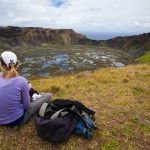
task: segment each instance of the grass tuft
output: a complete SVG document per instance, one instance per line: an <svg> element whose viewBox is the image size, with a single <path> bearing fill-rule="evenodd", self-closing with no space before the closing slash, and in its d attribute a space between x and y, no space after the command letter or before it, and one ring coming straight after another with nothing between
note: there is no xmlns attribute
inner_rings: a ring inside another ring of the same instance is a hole
<svg viewBox="0 0 150 150"><path fill-rule="evenodd" d="M108 140L110 141L105 142L103 146L102 145L102 150L121 150L120 147L120 145L117 141L113 140Z"/></svg>

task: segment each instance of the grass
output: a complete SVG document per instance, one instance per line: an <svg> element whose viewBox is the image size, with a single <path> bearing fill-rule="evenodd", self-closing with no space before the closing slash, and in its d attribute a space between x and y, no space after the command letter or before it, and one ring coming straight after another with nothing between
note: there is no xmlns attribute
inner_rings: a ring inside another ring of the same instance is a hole
<svg viewBox="0 0 150 150"><path fill-rule="evenodd" d="M143 55L136 60L136 61L140 61L141 62L146 63L150 62L150 50L148 51Z"/></svg>
<svg viewBox="0 0 150 150"><path fill-rule="evenodd" d="M41 44L41 46L46 47L50 46L54 44L59 45L63 44L64 43L60 40L51 40L51 41L44 43Z"/></svg>
<svg viewBox="0 0 150 150"><path fill-rule="evenodd" d="M101 69L93 71L84 72L78 73L74 75L69 75L53 77L45 79L31 80L30 81L35 89L36 89L40 92L51 92L53 95L53 99L57 98L72 99L80 101L88 107L96 111L96 124L99 129L97 130L93 130L93 138L90 140L86 140L80 137L73 135L64 143L58 144L51 143L43 140L38 137L34 125L34 120L32 120L27 124L23 126L14 128L0 127L0 150L16 149L19 150L26 149L47 150L45 149L54 150L74 150L78 149L85 150L140 150L146 150L150 149L150 83L150 64L142 64L140 65L131 65L126 67Z"/></svg>

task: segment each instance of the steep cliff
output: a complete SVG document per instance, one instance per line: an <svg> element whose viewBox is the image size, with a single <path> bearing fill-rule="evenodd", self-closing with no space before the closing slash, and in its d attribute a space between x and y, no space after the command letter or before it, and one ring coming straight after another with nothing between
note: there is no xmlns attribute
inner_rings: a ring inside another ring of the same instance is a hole
<svg viewBox="0 0 150 150"><path fill-rule="evenodd" d="M83 44L88 41L89 41L86 37L86 36L79 34L75 32L71 29L55 29L43 28L25 27L21 28L19 27L15 27L10 26L6 27L0 27L0 45L1 47L5 44L12 46L16 46L31 45L37 45L43 43L45 43L51 41L58 41L64 44Z"/></svg>

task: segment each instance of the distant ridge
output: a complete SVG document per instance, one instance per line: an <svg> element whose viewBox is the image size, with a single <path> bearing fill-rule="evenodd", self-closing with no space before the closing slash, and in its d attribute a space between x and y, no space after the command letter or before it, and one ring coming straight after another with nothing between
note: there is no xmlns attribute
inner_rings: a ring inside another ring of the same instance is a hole
<svg viewBox="0 0 150 150"><path fill-rule="evenodd" d="M9 26L7 27L0 27L0 49L5 50L11 49L14 46L20 46L35 45L39 45L47 43L58 44L76 44L80 45L85 44L91 44L97 46L105 46L117 49L123 50L130 53L131 54L136 56L137 59L139 57L150 51L150 33L146 33L134 36L118 37L107 40L96 40L88 39L85 35L77 33L74 30L70 29L53 29L49 28L31 27L21 27Z"/></svg>
<svg viewBox="0 0 150 150"><path fill-rule="evenodd" d="M105 43L108 47L120 49L128 52L134 55L138 56L143 55L146 51L150 51L150 33L143 33L143 34L131 36L121 37L120 36L115 38L110 39L105 41Z"/></svg>
<svg viewBox="0 0 150 150"><path fill-rule="evenodd" d="M87 41L88 40L85 35L79 34L75 32L71 29L56 29L32 27L19 27L9 26L7 27L0 27L0 39L1 43L7 43L8 45L15 46L20 45L18 46L29 45L37 45L43 43L45 43L51 41L58 41L62 43L63 44L81 44Z"/></svg>

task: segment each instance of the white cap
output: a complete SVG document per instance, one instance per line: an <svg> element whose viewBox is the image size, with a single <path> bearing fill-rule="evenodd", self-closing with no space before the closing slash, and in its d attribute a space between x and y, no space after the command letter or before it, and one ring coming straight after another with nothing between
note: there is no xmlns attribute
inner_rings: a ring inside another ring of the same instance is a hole
<svg viewBox="0 0 150 150"><path fill-rule="evenodd" d="M16 64L17 62L17 57L13 52L9 51L6 51L2 53L1 56L7 67L9 67L9 64Z"/></svg>

